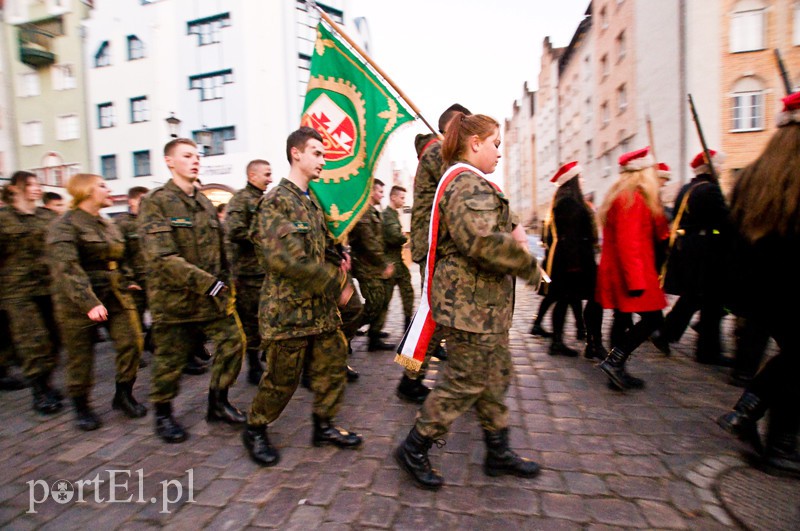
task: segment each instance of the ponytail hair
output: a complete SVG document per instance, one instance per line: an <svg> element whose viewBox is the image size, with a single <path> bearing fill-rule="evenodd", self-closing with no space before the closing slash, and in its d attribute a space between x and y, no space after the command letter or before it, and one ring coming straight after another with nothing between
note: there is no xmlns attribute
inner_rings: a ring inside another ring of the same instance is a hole
<svg viewBox="0 0 800 531"><path fill-rule="evenodd" d="M81 202L90 197L97 182L103 180L103 177L99 175L86 173L80 173L72 176L68 182L66 188L72 199L71 200L70 209L77 209Z"/></svg>
<svg viewBox="0 0 800 531"><path fill-rule="evenodd" d="M441 150L445 167L449 166L456 160L463 157L466 151L468 139L475 135L482 140L486 139L498 129L500 125L496 120L486 115L479 114L473 115L466 115L458 111L449 122Z"/></svg>

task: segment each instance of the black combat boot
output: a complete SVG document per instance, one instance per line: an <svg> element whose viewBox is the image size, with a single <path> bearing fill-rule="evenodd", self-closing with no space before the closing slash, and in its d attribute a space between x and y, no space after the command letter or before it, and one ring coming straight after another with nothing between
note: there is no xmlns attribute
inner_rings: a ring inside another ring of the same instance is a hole
<svg viewBox="0 0 800 531"><path fill-rule="evenodd" d="M638 389L644 387L644 381L629 374L625 369L625 364L629 356L618 348L614 347L608 354L605 360L601 362L598 366L609 378L612 384L621 390L634 389Z"/></svg>
<svg viewBox="0 0 800 531"><path fill-rule="evenodd" d="M545 330L541 325L541 321L537 318L534 322L529 332L531 335L543 337L547 338L552 336L552 333Z"/></svg>
<svg viewBox="0 0 800 531"><path fill-rule="evenodd" d="M552 336L553 337L548 351L548 354L552 356L557 356L576 357L580 354L575 350L569 347L564 343L562 334L554 332Z"/></svg>
<svg viewBox="0 0 800 531"><path fill-rule="evenodd" d="M765 450L763 458L763 464L767 473L778 475L788 475L794 477L800 477L800 452L798 452L798 428L800 424L800 417L795 409L796 403L788 407L778 407L771 409Z"/></svg>
<svg viewBox="0 0 800 531"><path fill-rule="evenodd" d="M31 382L33 401L33 407L36 412L45 415L55 414L63 409L60 394L50 387L49 382L49 374L39 374Z"/></svg>
<svg viewBox="0 0 800 531"><path fill-rule="evenodd" d="M431 390L422 383L422 378L414 379L408 377L404 374L397 388L397 396L401 399L413 403L420 404L424 402Z"/></svg>
<svg viewBox="0 0 800 531"><path fill-rule="evenodd" d="M439 447L443 446L444 442L435 441L431 438L424 437L413 427L405 440L394 452L394 456L399 465L413 478L420 487L431 490L439 490L444 483L443 478L437 470L432 468L428 455L428 452L434 443Z"/></svg>
<svg viewBox="0 0 800 531"><path fill-rule="evenodd" d="M359 372L348 365L346 365L346 380L351 383L354 382L359 379L360 375Z"/></svg>
<svg viewBox="0 0 800 531"><path fill-rule="evenodd" d="M432 356L437 358L441 362L447 361L448 357L445 340L441 340L437 346Z"/></svg>
<svg viewBox="0 0 800 531"><path fill-rule="evenodd" d="M255 426L247 423L246 429L242 432L242 440L251 457L251 459L261 466L268 467L276 465L280 461L280 456L276 448L272 446L269 440L267 432L267 426Z"/></svg>
<svg viewBox="0 0 800 531"><path fill-rule="evenodd" d="M101 422L89 405L87 395L73 397L73 403L75 408L76 418L76 426L83 431L92 431L97 429L101 426Z"/></svg>
<svg viewBox="0 0 800 531"><path fill-rule="evenodd" d="M333 425L331 419L324 419L316 415L312 415L313 423L313 427L312 444L316 447L332 444L340 448L357 448L363 443L363 439L361 435L351 432Z"/></svg>
<svg viewBox="0 0 800 531"><path fill-rule="evenodd" d="M763 447L757 426L757 421L766 414L767 406L762 398L751 392L745 391L734 406L733 410L719 417L716 422L724 430L751 444L758 453L763 452Z"/></svg>
<svg viewBox="0 0 800 531"><path fill-rule="evenodd" d="M223 389L210 389L208 397L208 407L206 419L209 422L222 421L231 424L242 424L246 422L246 416L237 408L231 404L228 399L228 388Z"/></svg>
<svg viewBox="0 0 800 531"><path fill-rule="evenodd" d="M174 418L172 414L171 402L160 402L155 404L155 409L156 415L155 424L156 434L164 441L168 443L180 443L186 440L188 434L184 429Z"/></svg>
<svg viewBox="0 0 800 531"><path fill-rule="evenodd" d="M205 363L201 361L193 354L188 354L187 361L182 370L183 374L190 375L200 375L204 374L208 371L208 367Z"/></svg>
<svg viewBox="0 0 800 531"><path fill-rule="evenodd" d="M656 348L666 356L670 356L671 354L670 342L669 339L663 330L657 330L650 336L650 340Z"/></svg>
<svg viewBox="0 0 800 531"><path fill-rule="evenodd" d="M259 351L255 349L247 349L248 368L247 379L248 382L253 385L258 385L263 374L263 368L260 360Z"/></svg>
<svg viewBox="0 0 800 531"><path fill-rule="evenodd" d="M140 418L145 416L147 412L147 408L133 397L132 392L135 381L128 382L116 382L116 391L112 403L112 408L116 410L121 410L124 414L130 418Z"/></svg>
<svg viewBox="0 0 800 531"><path fill-rule="evenodd" d="M25 387L25 383L20 379L8 374L8 368L4 366L0 366L0 391L11 391L20 390Z"/></svg>
<svg viewBox="0 0 800 531"><path fill-rule="evenodd" d="M584 352L584 357L587 359L595 359L602 360L606 357L607 353L601 339L590 335L587 340Z"/></svg>
<svg viewBox="0 0 800 531"><path fill-rule="evenodd" d="M484 464L484 473L489 476L512 475L519 477L529 478L537 475L540 471L540 466L536 463L526 458L521 457L509 448L508 439L508 427L498 431L492 431L484 430L484 438L487 448L487 452Z"/></svg>
<svg viewBox="0 0 800 531"><path fill-rule="evenodd" d="M395 351L396 345L384 342L380 335L381 334L369 334L368 345L368 352L383 351Z"/></svg>

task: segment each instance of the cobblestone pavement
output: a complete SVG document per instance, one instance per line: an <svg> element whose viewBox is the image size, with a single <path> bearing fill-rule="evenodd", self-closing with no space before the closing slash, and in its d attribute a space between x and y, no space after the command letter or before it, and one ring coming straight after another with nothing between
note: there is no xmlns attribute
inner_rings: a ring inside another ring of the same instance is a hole
<svg viewBox="0 0 800 531"><path fill-rule="evenodd" d="M166 445L153 435L153 412L143 419L129 420L110 408L113 391L113 352L107 342L97 347L97 383L92 401L104 424L97 432L83 433L74 429L72 408L50 418L33 415L29 390L0 394L0 528L74 529L90 525L97 529L188 528L234 529L264 527L286 529L698 529L799 529L800 480L776 480L746 466L737 443L715 425L714 419L737 400L740 390L727 384L727 371L697 364L689 358L695 333L690 330L669 359L647 344L642 346L628 365L631 372L647 380L645 390L624 394L610 390L596 365L583 358L549 357L547 341L527 334L540 299L528 286L519 285L511 345L516 372L507 399L511 412L511 446L543 464L543 474L532 480L487 477L482 473L483 441L475 415L470 412L455 423L444 448L431 450L432 462L440 468L448 484L435 494L415 488L394 462L390 453L412 426L417 407L397 400L394 390L403 372L388 353L367 353L365 337L356 337L351 364L361 372L361 378L349 386L338 422L365 435L365 447L356 451L311 447L310 393L300 388L284 413L269 430L283 457L278 467L263 470L251 462L241 444L238 429L205 423L207 375L185 377L174 409L191 434L186 443ZM232 401L245 409L255 392L243 373L231 393ZM386 329L398 340L403 318L395 295ZM142 370L135 393L142 400L148 395L150 368ZM764 511L764 500L780 500L784 505ZM567 339L578 349L571 320ZM438 364L427 375L433 385ZM63 374L56 381L63 389Z"/></svg>

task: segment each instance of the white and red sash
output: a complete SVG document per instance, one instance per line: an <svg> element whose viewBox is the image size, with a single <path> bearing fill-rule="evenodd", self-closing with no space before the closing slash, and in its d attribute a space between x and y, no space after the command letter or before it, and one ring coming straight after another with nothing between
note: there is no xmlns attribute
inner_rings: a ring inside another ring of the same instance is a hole
<svg viewBox="0 0 800 531"><path fill-rule="evenodd" d="M429 246L419 307L414 315L410 324L398 346L397 353L394 361L413 371L418 371L425 357L426 352L435 328L435 324L431 312L431 287L435 266L440 214L438 206L446 188L458 175L466 171L474 173L486 179L486 175L475 167L465 163L457 163L446 170L437 187L431 211L431 221L429 229ZM487 180L499 193L501 188L487 179Z"/></svg>

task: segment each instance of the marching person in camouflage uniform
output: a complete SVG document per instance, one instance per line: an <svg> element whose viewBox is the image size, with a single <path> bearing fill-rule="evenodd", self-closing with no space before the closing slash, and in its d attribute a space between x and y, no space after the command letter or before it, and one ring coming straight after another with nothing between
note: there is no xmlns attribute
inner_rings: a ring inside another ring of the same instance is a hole
<svg viewBox="0 0 800 531"><path fill-rule="evenodd" d="M393 186L390 192L389 203L383 213L383 233L387 256L394 266L394 274L387 283L387 301L390 302L395 286L399 287L404 317L404 329L407 329L413 315L414 292L411 283L410 272L402 257L403 248L408 240L403 231L398 210L403 208L405 204L406 189L400 186Z"/></svg>
<svg viewBox="0 0 800 531"><path fill-rule="evenodd" d="M487 475L511 474L531 478L539 472L539 465L517 455L508 446L508 409L504 402L513 369L509 348L508 332L512 321L515 274L533 283L538 283L540 272L536 259L527 251L527 242L521 226L514 227L507 198L484 176L494 170L501 155L499 123L485 115L466 116L458 112L449 125L442 147L442 158L448 164L462 163L447 170L437 207L438 239L429 243L437 254L430 299L432 316L448 342L449 357L436 388L428 395L406 440L394 453L398 463L424 488L439 489L444 480L431 466L427 452L436 440L446 434L453 421L474 406L483 430L487 449L484 471Z"/></svg>
<svg viewBox="0 0 800 531"><path fill-rule="evenodd" d="M246 170L247 176L247 186L233 195L227 206L225 228L232 252L231 261L232 273L235 283L237 312L240 318L246 338L246 352L248 364L248 382L256 386L261 378L263 371L260 360L261 341L258 325L258 308L260 288L264 278L264 271L258 260L253 244L249 238L249 232L258 203L267 187L272 183L272 170L269 161L256 159L248 163Z"/></svg>
<svg viewBox="0 0 800 531"><path fill-rule="evenodd" d="M386 254L383 236L383 225L381 213L377 210L383 197L384 183L378 179L374 179L368 207L347 237L351 247L353 275L358 281L360 290L364 300L364 307L361 325L368 324L368 351L395 350L395 345L385 343L382 338L388 336L381 331L385 323L388 307L388 279L394 275L394 266Z"/></svg>
<svg viewBox="0 0 800 531"><path fill-rule="evenodd" d="M145 263L139 240L138 225L138 214L142 198L150 190L142 186L136 186L129 189L127 195L128 211L117 216L114 220L123 236L125 243L125 262L131 271L136 284L142 288L141 290L134 290L130 292L136 305L142 328L145 329L144 316L147 309L146 286L146 274ZM152 334L149 327L145 331L144 348L152 353ZM146 367L146 363L142 360L139 368Z"/></svg>
<svg viewBox="0 0 800 531"><path fill-rule="evenodd" d="M195 337L202 335L215 345L208 397L207 422L220 421L238 425L245 421L244 414L228 402L228 392L241 370L245 339L235 308L234 294L231 288L221 226L214 206L195 186L199 171L200 162L196 144L191 139L177 138L165 144L164 157L172 177L164 186L154 189L143 200L140 209L139 229L148 272L148 300L153 320L153 335L155 346L150 397L156 408L156 434L168 443L179 443L186 439L187 433L173 416L171 402L177 394L180 377L188 355L187 351L196 347Z"/></svg>
<svg viewBox="0 0 800 531"><path fill-rule="evenodd" d="M72 198L71 208L48 227L47 241L54 298L57 317L68 356L67 367L67 388L75 407L77 428L86 431L95 430L102 424L89 405L89 394L93 386L94 343L93 338L97 323L106 323L116 351L116 390L112 406L131 418L139 418L146 414L146 408L135 399L132 394L143 346L139 320L130 291L142 289L134 281L128 269L121 269L124 252L124 240L116 226L99 215L100 210L113 204L109 190L101 176L90 174L77 174L69 179L67 190Z"/></svg>
<svg viewBox="0 0 800 531"><path fill-rule="evenodd" d="M62 409L61 394L50 386L51 375L56 367L60 345L50 292L51 282L45 251L45 240L48 225L56 215L49 210L36 208L35 203L43 194L35 174L19 170L12 175L9 183L3 190L3 200L8 206L0 208L0 307L8 318L8 335L15 352L21 359L24 376L31 382L34 410L42 414L54 414ZM4 384L6 388L20 389L24 386L19 380L15 385Z"/></svg>
<svg viewBox="0 0 800 531"><path fill-rule="evenodd" d="M441 154L441 138L434 134L418 134L414 140L419 162L415 174L410 232L410 239L412 260L417 264L424 280L428 249L428 243L431 209L436 189L444 169ZM396 392L400 398L415 403L423 402L431 390L423 383L431 357L434 356L443 361L447 359L447 354L441 340L441 335L437 326L419 371L405 370ZM439 132L444 134L451 119L459 111L469 116L469 110L457 103L447 108L439 117L438 126Z"/></svg>
<svg viewBox="0 0 800 531"><path fill-rule="evenodd" d="M340 328L342 323L337 306L344 307L354 292L347 280L346 265L336 251L325 222L323 209L309 188L309 183L318 178L325 163L322 136L312 128L302 127L287 137L287 157L291 166L289 174L260 201L251 233L258 255L266 273L260 297L259 316L260 329L266 352L266 370L250 407L247 428L243 433L243 442L253 460L261 466L273 466L279 461L279 453L268 440L267 425L279 417L298 387L305 356L312 356L310 371L313 400L313 428L312 443L316 446L332 444L344 448L355 448L362 444L361 436L335 426L333 418L338 411L345 387L345 369L347 357L347 341Z"/></svg>

